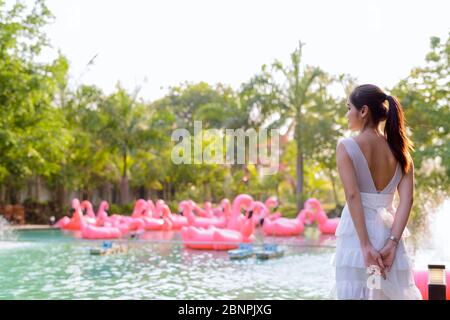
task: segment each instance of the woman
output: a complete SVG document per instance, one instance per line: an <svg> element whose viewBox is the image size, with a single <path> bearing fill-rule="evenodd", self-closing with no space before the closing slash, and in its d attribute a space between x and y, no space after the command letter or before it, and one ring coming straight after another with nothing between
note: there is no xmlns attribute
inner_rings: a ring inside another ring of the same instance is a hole
<svg viewBox="0 0 450 320"><path fill-rule="evenodd" d="M347 114L349 129L360 133L355 137L341 139L337 146L337 164L339 173L345 192L347 203L343 211L339 225L336 231L337 241L336 253L334 259L336 281L335 290L338 299L421 299L420 290L415 286L411 262L405 249L403 237L409 235L406 227L413 201L414 167L410 152L412 145L406 135L402 106L397 98L386 94L376 86L367 84L355 87L347 102L348 110ZM394 194L397 189L400 199L398 208L393 207ZM384 133L379 127L385 120Z"/></svg>

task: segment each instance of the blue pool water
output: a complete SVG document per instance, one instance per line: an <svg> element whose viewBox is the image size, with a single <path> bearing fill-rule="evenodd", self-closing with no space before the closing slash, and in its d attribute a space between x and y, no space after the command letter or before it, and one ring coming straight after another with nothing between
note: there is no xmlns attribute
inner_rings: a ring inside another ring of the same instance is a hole
<svg viewBox="0 0 450 320"><path fill-rule="evenodd" d="M128 247L128 252L105 256L90 255L90 248L102 246L100 241L82 241L73 233L56 230L18 231L15 241L0 241L0 299L328 299L334 276L330 261L334 250L335 240L333 236L324 236L311 229L306 236L286 238L263 237L258 231L256 244L269 243L278 243L280 248L285 249L285 256L276 259L263 261L254 258L238 261L230 260L226 252L202 251L183 248L179 233L171 232L149 232L143 235L140 240L129 240L122 243Z"/></svg>

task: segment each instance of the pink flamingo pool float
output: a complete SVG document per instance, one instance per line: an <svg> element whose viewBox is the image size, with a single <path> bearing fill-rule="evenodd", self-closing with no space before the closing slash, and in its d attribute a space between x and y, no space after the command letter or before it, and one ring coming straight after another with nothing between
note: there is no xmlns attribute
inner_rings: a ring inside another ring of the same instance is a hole
<svg viewBox="0 0 450 320"><path fill-rule="evenodd" d="M267 198L265 202L265 205L267 208L268 209L267 214L265 217L269 218L270 220L274 220L282 217L281 213L280 212L270 213L270 208L274 208L275 210L277 209L279 204L278 202L278 198L274 196Z"/></svg>
<svg viewBox="0 0 450 320"><path fill-rule="evenodd" d="M263 224L263 231L265 235L270 236L295 236L299 235L303 232L304 228L304 223L301 218L301 214L299 213L296 218L292 219L286 218L279 218L272 221L270 218L265 218Z"/></svg>
<svg viewBox="0 0 450 320"><path fill-rule="evenodd" d="M340 218L329 219L321 206L320 201L314 198L310 198L305 203L305 208L298 213L297 217L293 219L283 218L276 218L274 219L266 216L263 223L263 231L265 235L276 236L296 236L301 234L304 230L305 224L310 225L315 221L317 221L318 228L322 234L334 234L339 223ZM271 200L272 204L275 200Z"/></svg>
<svg viewBox="0 0 450 320"><path fill-rule="evenodd" d="M309 209L314 211L316 215L316 220L318 223L318 228L322 234L334 234L341 218L335 218L329 219L326 214L322 208L320 201L314 198L309 198L305 203L305 208Z"/></svg>
<svg viewBox="0 0 450 320"><path fill-rule="evenodd" d="M196 216L193 212L196 205L192 200L186 200L188 201L183 201L179 204L179 208L184 216L187 218L188 225L191 226L203 228L207 228L211 226L215 226L216 227L221 228L225 227L227 222L224 217L202 217Z"/></svg>
<svg viewBox="0 0 450 320"><path fill-rule="evenodd" d="M296 236L303 232L305 224L309 225L317 221L319 230L324 234L334 234L340 218L329 219L316 198L310 198L305 203L305 208L293 219L283 218L279 212L270 215L270 208L278 207L278 201L276 197L270 197L263 203L259 201L253 201L252 197L246 194L240 194L234 200L232 205L228 199L223 199L218 208L213 208L211 202L205 202L203 210L192 200L181 201L179 205L180 214L174 214L161 198L154 204L152 200L137 199L131 216L126 216L115 214L108 216L108 203L104 200L100 205L96 216L91 203L85 199L81 204L77 198L72 200L72 218L65 216L54 225L65 230L81 231L82 237L86 239L108 239L117 238L134 231L159 231L182 230L182 237L189 247L223 250L236 247L238 242L247 242L252 240L254 228L262 222L262 228L265 235L276 236ZM188 243L197 241L210 243L206 245ZM219 242L229 242L233 244L220 246ZM240 213L243 208L246 214Z"/></svg>
<svg viewBox="0 0 450 320"><path fill-rule="evenodd" d="M184 227L181 230L181 234L185 247L194 249L213 250L228 250L237 248L241 242L249 242L253 240L253 235L254 225L252 219L252 210L247 211L246 217L242 217L240 210L242 206L246 209L251 209L253 199L247 195L241 194L234 199L233 206L232 215L228 224L227 228L218 228L210 224L208 228L203 228L194 226ZM184 212L191 213L193 204L188 201L182 204L185 205ZM244 220L240 219L239 216L243 218Z"/></svg>
<svg viewBox="0 0 450 320"><path fill-rule="evenodd" d="M72 218L69 218L66 216L59 220L56 224L58 226L62 229L67 230L72 230L77 231L81 230L83 218L83 214L82 212L80 203L78 199L74 199L73 198L70 212L72 213Z"/></svg>
<svg viewBox="0 0 450 320"><path fill-rule="evenodd" d="M214 213L213 211L211 202L207 201L204 204L204 208L199 207L194 201L194 205L193 209L197 216L201 217L210 218L214 217Z"/></svg>
<svg viewBox="0 0 450 320"><path fill-rule="evenodd" d="M83 218L82 210L81 205L78 199L72 199L72 209L74 213L68 224L62 227L63 229L68 230L81 230L81 237L85 239L110 239L117 238L123 235L119 228L113 227L100 227L95 225L95 218L88 217L89 220ZM86 201L85 203L85 207L88 208ZM94 212L92 210L91 214Z"/></svg>

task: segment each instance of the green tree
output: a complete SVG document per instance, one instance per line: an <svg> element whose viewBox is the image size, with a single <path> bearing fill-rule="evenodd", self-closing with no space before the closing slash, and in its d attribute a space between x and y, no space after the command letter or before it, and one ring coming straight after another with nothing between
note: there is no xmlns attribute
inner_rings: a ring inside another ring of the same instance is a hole
<svg viewBox="0 0 450 320"><path fill-rule="evenodd" d="M276 113L279 119L271 124L276 127L287 126L289 131L294 129L294 136L296 143L296 199L297 209L299 210L303 207L304 185L304 161L305 153L304 116L307 112L308 108L313 102L312 98L316 88L316 84L323 71L316 67L307 66L302 70L300 66L303 45L300 41L298 48L290 56L290 64L286 66L279 61L275 61L272 65L272 69L268 71L266 66L263 66L262 71L258 78L259 92L267 92L270 99L265 99L265 103L260 108L264 114ZM277 73L281 73L283 79L281 84L277 80Z"/></svg>
<svg viewBox="0 0 450 320"><path fill-rule="evenodd" d="M109 151L120 156L121 161L120 202L124 204L130 201L129 190L128 168L131 163L133 154L138 150L146 147L151 141L155 142L154 133L151 129L151 121L152 113L150 108L141 101L138 101L137 96L139 92L139 88L131 95L123 88L118 83L117 91L106 98L99 107L101 128L99 132Z"/></svg>
<svg viewBox="0 0 450 320"><path fill-rule="evenodd" d="M426 216L423 212L436 207L449 194L450 182L450 119L449 96L449 64L450 42L449 38L443 41L437 37L432 37L430 41L430 51L426 56L425 65L413 69L408 77L402 80L392 89L392 93L400 98L404 111L410 136L415 146L413 157L415 166L416 186L415 196L417 205L413 206L413 221L418 225L425 225Z"/></svg>
<svg viewBox="0 0 450 320"><path fill-rule="evenodd" d="M51 14L43 1L36 1L33 7L29 11L22 2L17 2L7 11L4 0L0 2L0 179L6 186L7 201L16 202L18 192L26 180L32 177L46 177L59 170L58 162L64 155L71 134L64 127L65 122L61 112L53 109L52 105L56 90L58 80L66 74L68 65L66 59L60 55L53 61L49 63L36 62L37 58L43 49L49 47L43 28L52 18Z"/></svg>

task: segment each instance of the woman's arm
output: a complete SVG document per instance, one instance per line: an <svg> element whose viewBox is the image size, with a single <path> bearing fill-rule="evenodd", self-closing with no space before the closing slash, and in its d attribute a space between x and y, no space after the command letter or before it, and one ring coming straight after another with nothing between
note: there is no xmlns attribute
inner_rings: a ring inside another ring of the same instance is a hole
<svg viewBox="0 0 450 320"><path fill-rule="evenodd" d="M401 180L398 186L398 190L400 201L395 215L393 224L391 230L391 235L395 237L396 239L400 239L407 224L410 214L411 208L413 203L414 181L414 166L412 163L411 169ZM383 258L383 261L388 271L389 271L394 261L397 246L397 242L390 239L388 239L385 245L380 252Z"/></svg>
<svg viewBox="0 0 450 320"><path fill-rule="evenodd" d="M400 200L399 205L397 209L391 231L391 235L395 236L398 239L400 239L407 224L410 214L413 202L414 184L414 166L412 163L411 169L401 180L398 186L398 191Z"/></svg>
<svg viewBox="0 0 450 320"><path fill-rule="evenodd" d="M366 227L363 210L361 202L360 193L353 164L343 144L339 143L336 151L338 171L344 188L346 199L351 216L357 232L361 247L365 246L370 243Z"/></svg>
<svg viewBox="0 0 450 320"><path fill-rule="evenodd" d="M365 222L364 214L358 185L355 170L352 162L343 144L344 143L339 143L336 150L337 164L338 170L344 189L348 207L359 239L361 248L363 252L366 268L370 265L378 265L384 274L384 265L380 254L375 250L370 242Z"/></svg>

